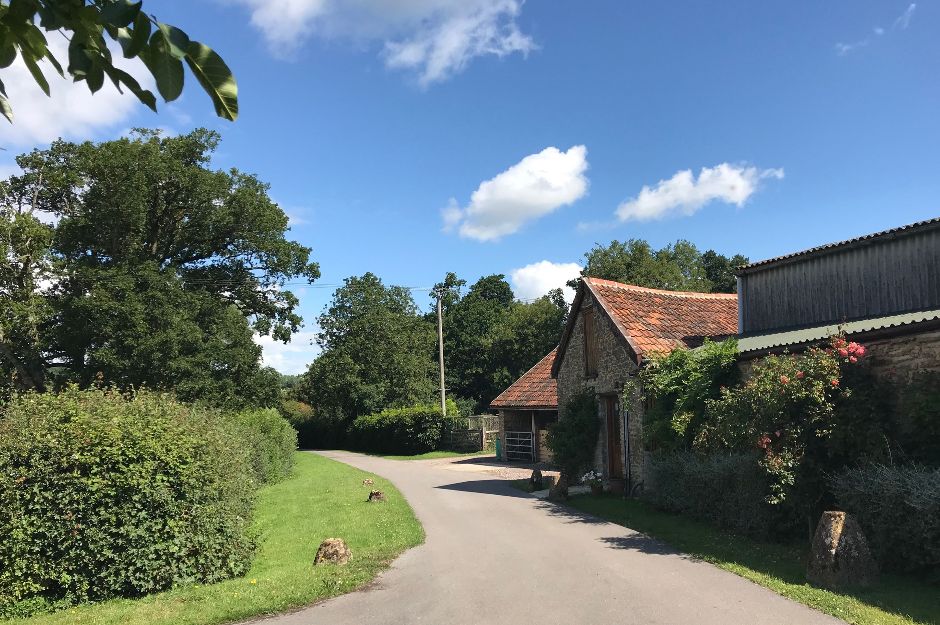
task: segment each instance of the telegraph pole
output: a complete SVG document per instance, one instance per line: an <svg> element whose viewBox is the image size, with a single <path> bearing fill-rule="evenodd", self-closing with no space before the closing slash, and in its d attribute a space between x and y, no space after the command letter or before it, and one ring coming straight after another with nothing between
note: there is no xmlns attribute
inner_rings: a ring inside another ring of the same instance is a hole
<svg viewBox="0 0 940 625"><path fill-rule="evenodd" d="M442 304L443 288L436 291L437 297L437 310L438 332L439 354L440 390L440 399L442 416L446 416L446 396L445 385L444 362L443 330L442 311Z"/></svg>

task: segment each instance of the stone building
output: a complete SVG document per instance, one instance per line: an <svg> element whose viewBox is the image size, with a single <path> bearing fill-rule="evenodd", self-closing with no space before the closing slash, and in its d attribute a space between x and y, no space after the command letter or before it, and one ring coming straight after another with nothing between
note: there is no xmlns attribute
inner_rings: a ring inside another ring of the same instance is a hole
<svg viewBox="0 0 940 625"><path fill-rule="evenodd" d="M770 353L792 352L820 342L837 333L843 333L852 340L864 343L868 351L867 361L877 375L904 382L920 371L940 371L940 217L747 265L738 270L739 320L739 347L743 364Z"/></svg>
<svg viewBox="0 0 940 625"><path fill-rule="evenodd" d="M551 369L551 376L557 380L558 405L562 407L576 393L589 388L597 399L598 417L601 422L601 433L595 452L595 468L603 473L613 489L628 488L632 493L643 485L642 394L635 377L649 355L668 352L678 347L696 347L706 338L718 340L737 333L737 296L730 294L675 292L628 285L606 280L585 277L581 281ZM625 387L630 397L628 405L621 405Z"/></svg>
<svg viewBox="0 0 940 625"><path fill-rule="evenodd" d="M548 428L558 419L558 408L557 385L550 373L557 349L554 349L490 403L490 408L498 411L500 418L500 439L504 458L511 460L522 460L551 463L552 459L551 451L546 444Z"/></svg>

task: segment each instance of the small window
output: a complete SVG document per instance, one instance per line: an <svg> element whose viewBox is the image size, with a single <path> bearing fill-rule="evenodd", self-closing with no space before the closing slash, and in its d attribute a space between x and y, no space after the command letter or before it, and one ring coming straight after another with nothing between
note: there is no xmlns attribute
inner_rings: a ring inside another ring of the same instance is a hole
<svg viewBox="0 0 940 625"><path fill-rule="evenodd" d="M594 312L593 308L584 308L582 312L584 339L585 373L586 377L592 378L597 376L597 350Z"/></svg>

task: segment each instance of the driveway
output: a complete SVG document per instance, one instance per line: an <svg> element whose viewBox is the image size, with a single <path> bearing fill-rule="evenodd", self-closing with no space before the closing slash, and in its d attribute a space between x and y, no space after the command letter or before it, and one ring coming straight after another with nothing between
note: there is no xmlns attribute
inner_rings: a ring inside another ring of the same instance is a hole
<svg viewBox="0 0 940 625"><path fill-rule="evenodd" d="M508 485L509 473L479 460L393 461L345 452L323 452L323 455L390 479L408 500L426 530L426 543L403 554L369 587L293 613L260 621L266 625L402 625L416 623L432 625L526 625L654 624L697 625L831 625L843 622L791 601L735 575L670 550L662 544L630 530L529 496Z"/></svg>

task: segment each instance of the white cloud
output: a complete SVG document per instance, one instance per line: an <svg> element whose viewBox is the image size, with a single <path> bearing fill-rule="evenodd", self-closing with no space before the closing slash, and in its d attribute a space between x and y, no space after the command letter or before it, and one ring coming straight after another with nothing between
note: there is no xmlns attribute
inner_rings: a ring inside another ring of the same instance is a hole
<svg viewBox="0 0 940 625"><path fill-rule="evenodd" d="M524 158L518 163L491 179L482 182L472 195L468 206L461 209L454 198L442 211L445 233L459 227L460 236L481 241L497 240L502 237L516 232L527 223L538 219L576 201L585 195L588 189L586 147L580 144L563 152L554 146Z"/></svg>
<svg viewBox="0 0 940 625"><path fill-rule="evenodd" d="M916 9L916 3L911 3L903 13L897 18L893 24L893 28L906 29L910 24L910 22Z"/></svg>
<svg viewBox="0 0 940 625"><path fill-rule="evenodd" d="M368 43L379 42L383 48L382 56L387 67L416 72L419 83L424 86L446 79L464 69L473 58L490 55L500 57L516 53L526 54L536 47L532 39L521 32L516 21L525 0L399 0L380 2L369 0L229 0L248 6L251 11L251 21L265 36L273 53L279 56L289 56L309 37L339 38Z"/></svg>
<svg viewBox="0 0 940 625"><path fill-rule="evenodd" d="M752 166L740 166L723 163L713 167L702 167L697 179L691 170L681 170L667 180L662 180L654 187L644 186L637 196L621 204L615 212L620 221L634 220L643 221L659 219L673 215L690 216L712 201L717 201L742 206L757 189L761 179L768 178L782 179L785 175L782 168L761 170Z"/></svg>
<svg viewBox="0 0 940 625"><path fill-rule="evenodd" d="M840 42L835 44L835 50L839 56L846 56L851 53L872 43L870 36L852 43L846 43ZM895 19L891 27L891 31L904 30L908 28L916 8L916 3L911 3L900 16ZM887 30L881 26L874 26L873 31L876 38L884 36Z"/></svg>
<svg viewBox="0 0 940 625"><path fill-rule="evenodd" d="M510 278L514 292L517 298L523 300L530 300L538 298L556 288L563 288L566 301L571 302L575 294L574 290L566 286L567 281L580 276L581 266L576 263L556 263L546 260L542 260L510 271Z"/></svg>
<svg viewBox="0 0 940 625"><path fill-rule="evenodd" d="M135 96L126 90L122 95L109 80L96 94L92 94L84 82L75 83L69 78L61 78L47 60L39 63L50 85L52 97L47 97L36 84L19 56L11 66L3 70L2 78L14 112L14 124L10 124L4 119L0 119L0 146L7 148L11 146L32 146L38 143L48 143L60 137L78 140L93 138L103 131L121 126L141 105ZM145 88L152 90L152 77L137 63L124 62L120 51L112 51L117 65L135 76ZM64 66L68 59L67 42L54 33L49 36L49 48Z"/></svg>
<svg viewBox="0 0 940 625"><path fill-rule="evenodd" d="M272 367L283 374L296 374L303 373L320 352L320 348L316 343L317 331L302 331L293 335L291 342L285 344L268 336L254 335L254 341L262 347L262 365Z"/></svg>

